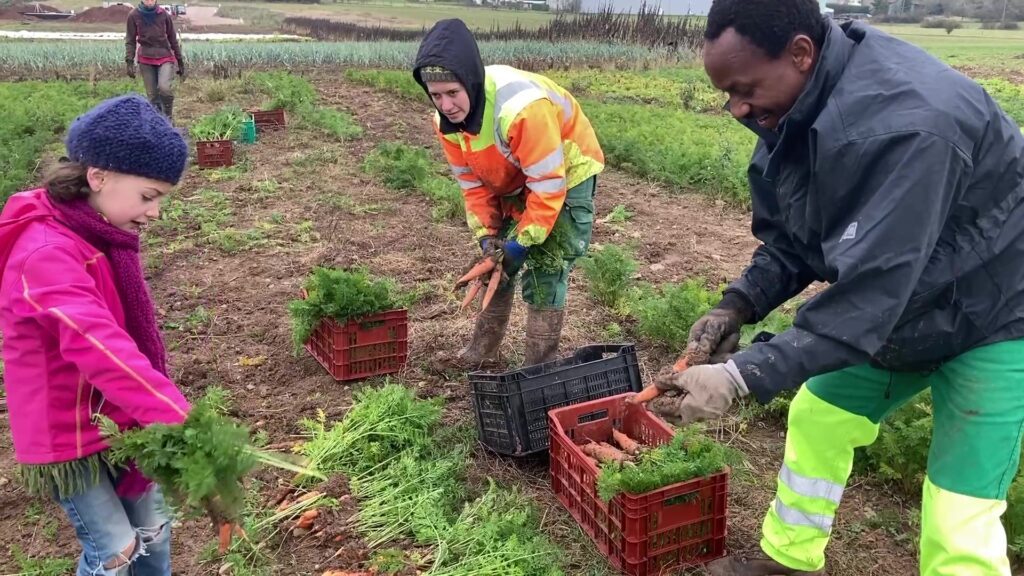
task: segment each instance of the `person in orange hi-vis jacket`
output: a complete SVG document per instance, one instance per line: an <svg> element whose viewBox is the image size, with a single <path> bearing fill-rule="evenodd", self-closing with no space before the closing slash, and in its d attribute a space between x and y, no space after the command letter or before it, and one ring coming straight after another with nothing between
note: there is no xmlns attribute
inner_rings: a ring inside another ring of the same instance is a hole
<svg viewBox="0 0 1024 576"><path fill-rule="evenodd" d="M523 299L528 303L525 366L552 360L556 357L562 328L570 272L576 259L587 254L593 226L596 177L604 168L604 156L592 126L571 94L548 78L502 65L483 65L475 39L461 19L450 19L437 22L420 44L413 75L436 107L435 128L452 172L463 192L467 222L485 256L501 250L503 268L508 277L479 316L470 342L452 363L467 369L495 363L511 312L516 277L526 263L522 281Z"/></svg>

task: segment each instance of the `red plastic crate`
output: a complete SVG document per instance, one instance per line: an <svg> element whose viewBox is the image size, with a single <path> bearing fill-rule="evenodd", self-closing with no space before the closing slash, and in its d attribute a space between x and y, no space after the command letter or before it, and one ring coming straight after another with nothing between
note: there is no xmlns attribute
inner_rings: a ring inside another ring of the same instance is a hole
<svg viewBox="0 0 1024 576"><path fill-rule="evenodd" d="M256 110L251 112L258 132L262 132L286 127L286 113L284 109L277 109L273 110L263 110L265 111Z"/></svg>
<svg viewBox="0 0 1024 576"><path fill-rule="evenodd" d="M397 309L350 320L344 326L330 318L323 319L314 330L305 348L337 381L348 381L398 372L405 366L408 352L408 315L406 309Z"/></svg>
<svg viewBox="0 0 1024 576"><path fill-rule="evenodd" d="M623 394L553 410L548 413L550 436L550 468L552 488L557 497L615 567L630 576L652 576L668 573L673 569L705 563L725 555L727 503L729 470L705 477L671 485L642 494L619 494L606 504L597 496L596 485L599 469L585 457L578 445L591 441L612 443L611 432L614 427L646 445L659 445L670 441L674 434L671 428L650 413L641 405L626 404L624 400L633 394Z"/></svg>
<svg viewBox="0 0 1024 576"><path fill-rule="evenodd" d="M231 140L215 140L211 141L197 141L196 145L198 165L202 168L207 168L228 167L233 165L233 145Z"/></svg>

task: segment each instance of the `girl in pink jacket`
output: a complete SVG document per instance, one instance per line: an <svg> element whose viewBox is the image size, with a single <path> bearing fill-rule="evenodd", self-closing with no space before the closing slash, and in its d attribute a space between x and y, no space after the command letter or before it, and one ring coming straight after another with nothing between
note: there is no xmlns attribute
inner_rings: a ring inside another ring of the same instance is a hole
<svg viewBox="0 0 1024 576"><path fill-rule="evenodd" d="M160 490L134 469L116 469L105 461L106 445L93 421L93 415L104 414L124 429L159 423L181 423L190 406L167 374L166 355L141 267L139 233L147 223L158 218L160 202L181 178L187 162L187 144L166 118L141 97L132 95L107 100L74 121L66 139L68 158L46 175L43 188L10 196L0 215L0 329L3 335L4 382L16 458L29 492L58 499L74 526L83 550L77 575L114 574L170 575L170 523Z"/></svg>

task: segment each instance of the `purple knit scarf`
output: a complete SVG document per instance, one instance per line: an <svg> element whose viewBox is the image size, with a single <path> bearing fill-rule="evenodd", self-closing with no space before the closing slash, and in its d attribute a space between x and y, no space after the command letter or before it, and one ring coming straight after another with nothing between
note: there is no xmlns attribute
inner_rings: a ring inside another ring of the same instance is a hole
<svg viewBox="0 0 1024 576"><path fill-rule="evenodd" d="M141 351L150 361L155 369L167 376L165 348L157 325L154 306L144 279L140 255L140 240L137 234L122 230L110 224L85 200L75 200L70 202L53 201L54 206L60 211L67 226L88 243L106 255L112 267L116 286L125 313L126 329Z"/></svg>

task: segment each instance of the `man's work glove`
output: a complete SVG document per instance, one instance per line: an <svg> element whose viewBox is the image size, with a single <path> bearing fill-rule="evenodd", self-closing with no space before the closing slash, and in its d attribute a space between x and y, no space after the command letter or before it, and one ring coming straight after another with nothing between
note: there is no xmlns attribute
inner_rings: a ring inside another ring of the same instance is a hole
<svg viewBox="0 0 1024 576"><path fill-rule="evenodd" d="M177 64L177 74L183 82L187 78L187 74L185 65L183 61L179 61Z"/></svg>
<svg viewBox="0 0 1024 576"><path fill-rule="evenodd" d="M691 327L686 355L690 360L690 365L711 364L726 362L737 349L740 338L740 328L754 316L753 307L745 297L735 292L728 292L717 306L702 317Z"/></svg>
<svg viewBox="0 0 1024 576"><path fill-rule="evenodd" d="M724 414L736 399L750 394L734 363L730 361L725 364L701 365L690 367L683 372L670 374L664 373L655 379L655 386L664 393L648 402L648 409L670 423L682 426L696 421L719 418Z"/></svg>
<svg viewBox="0 0 1024 576"><path fill-rule="evenodd" d="M134 62L126 62L126 74L129 78L134 79L136 78L136 68Z"/></svg>
<svg viewBox="0 0 1024 576"><path fill-rule="evenodd" d="M504 241L500 246L504 254L502 262L505 271L509 278L513 278L519 271L525 262L528 254L528 249L520 244L514 239Z"/></svg>

